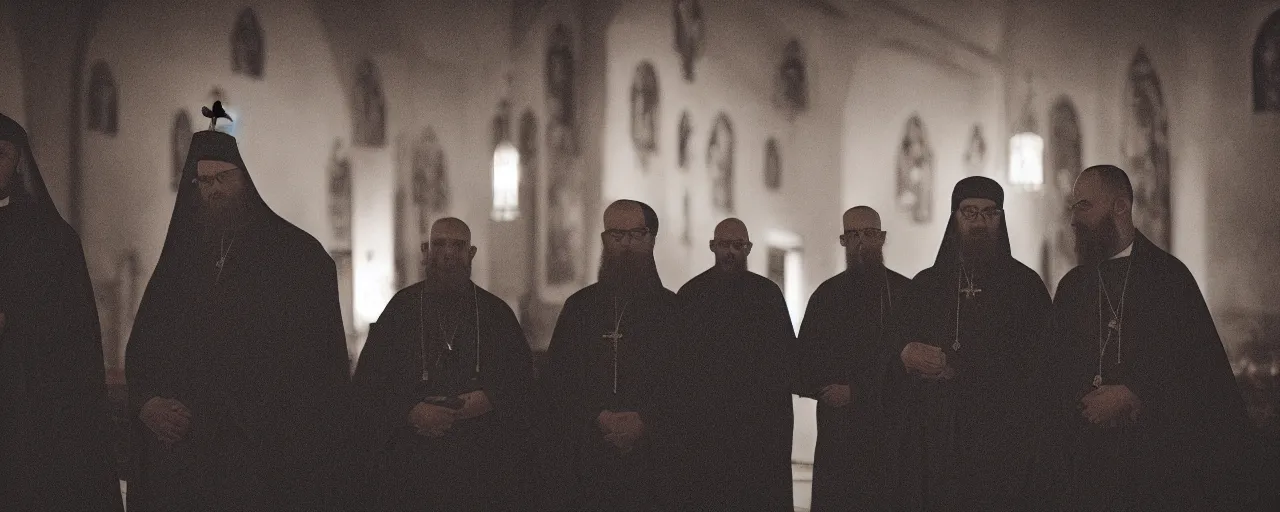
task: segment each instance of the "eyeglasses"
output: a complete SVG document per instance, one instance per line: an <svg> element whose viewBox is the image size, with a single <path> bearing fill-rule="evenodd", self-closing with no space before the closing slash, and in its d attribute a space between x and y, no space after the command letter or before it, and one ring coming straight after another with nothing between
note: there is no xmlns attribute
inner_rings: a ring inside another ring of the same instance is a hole
<svg viewBox="0 0 1280 512"><path fill-rule="evenodd" d="M1004 212L1002 209L989 208L980 210L979 208L971 206L959 210L964 219L972 221L977 219L980 214L987 220L995 220L1001 218Z"/></svg>
<svg viewBox="0 0 1280 512"><path fill-rule="evenodd" d="M649 230L646 228L637 228L629 230L614 229L606 230L604 233L608 235L616 242L621 242L625 239L639 241L649 234Z"/></svg>
<svg viewBox="0 0 1280 512"><path fill-rule="evenodd" d="M206 186L212 186L215 182L218 184L222 184L230 180L230 173L238 170L241 168L236 167L221 171L210 177L198 176L192 180L192 184L198 184Z"/></svg>
<svg viewBox="0 0 1280 512"><path fill-rule="evenodd" d="M434 245L438 248L448 248L462 250L469 249L469 245L466 241L454 239L438 239L427 242L423 242L420 246L420 250L425 253Z"/></svg>
<svg viewBox="0 0 1280 512"><path fill-rule="evenodd" d="M719 241L713 241L712 243L714 247L724 250L732 249L742 251L750 250L753 246L752 242L740 240L721 240Z"/></svg>
<svg viewBox="0 0 1280 512"><path fill-rule="evenodd" d="M879 239L885 232L877 228L865 228L863 229L852 229L846 230L842 236L842 238L855 238L859 237L869 239Z"/></svg>

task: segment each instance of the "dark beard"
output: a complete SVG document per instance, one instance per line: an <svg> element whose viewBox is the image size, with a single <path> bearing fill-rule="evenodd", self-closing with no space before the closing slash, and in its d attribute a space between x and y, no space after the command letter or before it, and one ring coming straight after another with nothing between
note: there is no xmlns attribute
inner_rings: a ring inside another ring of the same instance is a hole
<svg viewBox="0 0 1280 512"><path fill-rule="evenodd" d="M746 271L746 260L735 256L728 255L724 257L717 256L717 269L726 274L737 274ZM733 257L732 261L728 260Z"/></svg>
<svg viewBox="0 0 1280 512"><path fill-rule="evenodd" d="M634 251L621 251L615 255L603 250L598 275L598 281L603 284L616 289L621 293L628 294L634 291L648 289L660 285L656 269L656 263L651 254L642 253Z"/></svg>
<svg viewBox="0 0 1280 512"><path fill-rule="evenodd" d="M202 202L198 211L198 220L202 226L224 230L238 226L248 217L249 211L248 205L241 196L223 198L214 202Z"/></svg>
<svg viewBox="0 0 1280 512"><path fill-rule="evenodd" d="M471 270L469 265L447 265L432 261L428 265L426 269L426 286L434 293L450 296L457 296L466 291L470 284Z"/></svg>
<svg viewBox="0 0 1280 512"><path fill-rule="evenodd" d="M881 249L872 251L856 252L852 254L846 252L846 262L847 268L853 275L864 275L869 274L883 268L884 266L883 253Z"/></svg>
<svg viewBox="0 0 1280 512"><path fill-rule="evenodd" d="M996 238L989 232L984 230L982 231L976 231L961 235L960 240L961 251L962 257L965 262L977 264L990 262L998 258Z"/></svg>
<svg viewBox="0 0 1280 512"><path fill-rule="evenodd" d="M1119 234L1112 215L1108 214L1101 221L1098 227L1092 229L1085 225L1076 223L1072 224L1075 241L1075 249L1078 260L1082 265L1096 265L1107 259L1109 250L1118 244Z"/></svg>

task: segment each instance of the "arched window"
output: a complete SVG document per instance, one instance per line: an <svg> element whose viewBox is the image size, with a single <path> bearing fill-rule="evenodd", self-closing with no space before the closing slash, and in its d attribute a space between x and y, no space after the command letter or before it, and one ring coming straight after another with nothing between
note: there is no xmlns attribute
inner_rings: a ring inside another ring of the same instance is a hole
<svg viewBox="0 0 1280 512"><path fill-rule="evenodd" d="M91 67L87 106L88 116L88 129L112 136L118 131L118 95L117 88L110 70L105 61L99 60Z"/></svg>
<svg viewBox="0 0 1280 512"><path fill-rule="evenodd" d="M1253 50L1253 112L1280 112L1280 9L1268 16L1258 33Z"/></svg>
<svg viewBox="0 0 1280 512"><path fill-rule="evenodd" d="M1171 169L1168 118L1168 108L1164 100L1160 81L1152 63L1144 50L1139 49L1129 67L1124 102L1127 111L1123 128L1122 153L1134 191L1134 218L1136 227L1159 247L1167 250L1171 241L1170 212L1170 183Z"/></svg>
<svg viewBox="0 0 1280 512"><path fill-rule="evenodd" d="M238 16L232 35L231 47L232 55L232 68L233 72L259 79L263 78L264 68L264 43L262 31L255 14L251 8L245 8Z"/></svg>
<svg viewBox="0 0 1280 512"><path fill-rule="evenodd" d="M355 133L353 138L355 143L362 146L383 147L386 143L386 109L384 96L377 70L371 60L365 59L357 66L355 81L355 107L353 111L356 117L353 124Z"/></svg>

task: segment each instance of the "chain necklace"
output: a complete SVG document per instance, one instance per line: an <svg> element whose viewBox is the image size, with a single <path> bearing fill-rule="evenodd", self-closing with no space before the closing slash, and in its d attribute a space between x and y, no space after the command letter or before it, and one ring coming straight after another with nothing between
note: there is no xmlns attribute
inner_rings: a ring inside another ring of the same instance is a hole
<svg viewBox="0 0 1280 512"><path fill-rule="evenodd" d="M427 350L425 322L426 291L427 287L424 285L419 294L419 331L420 351L421 381L425 382L429 380L430 374L430 368L427 362ZM477 286L472 282L473 299L475 308L475 375L479 375L481 368L481 363L479 333L479 310ZM449 352L453 352L453 343L460 328L461 319L457 319L453 331L445 343ZM437 326L440 331L443 340L445 332L442 326ZM440 355L438 353L432 365L439 362Z"/></svg>
<svg viewBox="0 0 1280 512"><path fill-rule="evenodd" d="M229 244L228 243L224 249L223 245L226 241L225 232L220 239L220 255L215 264L217 271L215 278L215 284L220 281L220 277L226 263L226 259L234 245L235 240L235 236L233 236Z"/></svg>
<svg viewBox="0 0 1280 512"><path fill-rule="evenodd" d="M618 299L616 295L613 298L613 307L615 314L614 328L612 332L602 335L602 339L610 339L612 347L612 390L613 394L617 395L618 375L618 341L624 337L620 331L620 325L630 300L623 304L620 313L618 306Z"/></svg>
<svg viewBox="0 0 1280 512"><path fill-rule="evenodd" d="M1093 379L1092 383L1095 388L1102 386L1103 362L1105 351L1109 344L1111 337L1111 331L1116 331L1116 364L1119 365L1121 361L1121 347L1123 324L1123 316L1127 291L1127 286L1132 266L1132 255L1127 265L1118 309L1112 306L1111 300L1101 273L1101 265L1098 266L1097 274L1098 278L1098 324L1099 328L1098 341L1098 370ZM1112 316L1110 321L1104 324L1102 317L1102 307L1104 298Z"/></svg>
<svg viewBox="0 0 1280 512"><path fill-rule="evenodd" d="M960 329L960 314L961 304L960 295L965 294L967 299L971 300L978 293L983 290L974 286L973 277L965 268L963 260L960 261L960 273L957 274L957 289L955 313L955 326L953 343L951 346L952 350L957 351L962 347L959 339ZM962 277L968 287L961 287L962 283Z"/></svg>

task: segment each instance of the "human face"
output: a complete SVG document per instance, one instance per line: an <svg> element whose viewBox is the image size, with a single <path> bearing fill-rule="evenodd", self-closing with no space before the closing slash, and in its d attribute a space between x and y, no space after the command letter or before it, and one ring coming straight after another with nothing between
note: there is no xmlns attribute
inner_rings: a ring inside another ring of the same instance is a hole
<svg viewBox="0 0 1280 512"><path fill-rule="evenodd" d="M715 255L717 268L728 273L736 273L746 271L747 267L747 257L750 253L753 245L750 241L744 225L736 223L725 223L717 228L714 239L709 244L711 250Z"/></svg>
<svg viewBox="0 0 1280 512"><path fill-rule="evenodd" d="M868 211L852 210L846 214L843 223L844 231L840 238L840 243L845 249L847 267L856 270L864 270L875 265L883 264L883 249L888 233L882 230L878 215Z"/></svg>
<svg viewBox="0 0 1280 512"><path fill-rule="evenodd" d="M606 252L614 255L627 253L644 252L652 252L654 245L654 237L645 224L643 212L638 206L626 205L619 205L607 209L604 216L604 224L605 230L601 235L603 246Z"/></svg>
<svg viewBox="0 0 1280 512"><path fill-rule="evenodd" d="M459 284L470 279L472 262L477 250L470 242L469 230L455 223L441 221L433 226L429 243L423 245L428 273L435 277L442 279L448 284Z"/></svg>
<svg viewBox="0 0 1280 512"><path fill-rule="evenodd" d="M1003 210L999 209L993 200L981 198L969 198L961 201L958 209L955 214L961 234L967 240L977 240L981 239L994 240L1001 221L1003 217Z"/></svg>
<svg viewBox="0 0 1280 512"><path fill-rule="evenodd" d="M227 162L211 160L202 160L197 162L197 176L195 180L199 189L202 208L211 219L218 220L225 220L240 212L243 206L245 185L243 170L234 164Z"/></svg>
<svg viewBox="0 0 1280 512"><path fill-rule="evenodd" d="M1099 176L1092 172L1081 173L1076 181L1072 196L1073 202L1070 207L1077 257L1081 263L1090 264L1098 263L1108 256L1108 252L1114 245L1118 244L1119 234L1116 222L1117 215L1125 208L1124 201L1107 192Z"/></svg>

